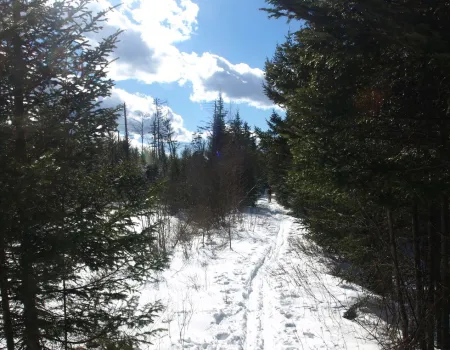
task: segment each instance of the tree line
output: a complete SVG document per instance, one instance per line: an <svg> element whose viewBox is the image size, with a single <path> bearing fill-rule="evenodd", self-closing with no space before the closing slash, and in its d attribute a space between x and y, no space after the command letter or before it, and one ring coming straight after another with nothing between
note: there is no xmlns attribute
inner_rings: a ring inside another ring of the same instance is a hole
<svg viewBox="0 0 450 350"><path fill-rule="evenodd" d="M285 119L275 114L269 120L269 130L259 133L268 168L268 176L277 194L277 198L303 220L313 238L330 254L351 265L339 273L347 279L358 282L383 297L392 329L390 346L405 349L450 349L449 308L449 188L450 76L450 5L443 1L409 1L371 0L364 1L268 0L269 8L264 9L273 17L296 21L302 25L299 30L288 35L285 42L277 47L275 55L266 64L266 95L286 109Z"/></svg>
<svg viewBox="0 0 450 350"><path fill-rule="evenodd" d="M164 217L181 215L186 223L199 229L206 235L231 227L230 213L240 212L243 208L254 205L266 185L265 174L260 150L257 145L257 135L241 117L239 111L232 115L226 108L223 97L220 93L214 104L211 119L207 124L199 127L190 144L180 148L170 122L170 115L157 108L153 115L141 116L138 122L140 139L142 143L141 155L143 167L148 180L160 183L161 189L159 206ZM193 238L185 235L179 240L189 240ZM168 244L167 238L162 239ZM156 105L161 103L156 99ZM181 236L187 232L180 232ZM164 250L168 248L165 243Z"/></svg>

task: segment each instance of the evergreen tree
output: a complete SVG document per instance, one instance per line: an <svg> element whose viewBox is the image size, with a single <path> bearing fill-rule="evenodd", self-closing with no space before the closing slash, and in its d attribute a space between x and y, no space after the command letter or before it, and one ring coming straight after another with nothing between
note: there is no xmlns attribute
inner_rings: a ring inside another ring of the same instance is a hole
<svg viewBox="0 0 450 350"><path fill-rule="evenodd" d="M111 162L110 136L116 129L119 109L101 107L100 97L109 96L113 83L105 75L119 33L115 33L94 46L89 45L85 34L98 31L105 14L92 15L87 9L88 1L60 1L56 2L11 0L1 3L3 17L0 23L2 98L0 103L1 161L4 171L1 176L3 192L1 197L2 219L0 250L3 326L9 349L15 346L36 349L53 347L67 348L74 345L95 346L124 339L132 343L148 340L146 328L159 306L153 304L138 309L137 290L153 271L162 268L165 259L155 252L151 228L136 233L130 217L148 214L152 206L146 199L148 190L138 167L131 162Z"/></svg>
<svg viewBox="0 0 450 350"><path fill-rule="evenodd" d="M209 134L207 141L200 132L195 133L191 145L182 152L180 159L174 156L169 157L173 167L166 185L166 200L172 212L182 209L190 221L209 232L213 228L219 229L230 226L229 221L230 213L235 213L240 209L246 206L255 204L261 189L262 183L261 158L257 149L255 137L248 124L242 121L239 112L226 123L225 118L229 112L225 110L223 98L220 94L214 105L214 111L211 123L206 127L199 130ZM165 128L165 135L171 134L170 129ZM169 139L166 135L167 142L169 144Z"/></svg>
<svg viewBox="0 0 450 350"><path fill-rule="evenodd" d="M433 349L435 341L443 348L449 348L448 303L448 173L447 169L449 73L449 5L441 2L426 3L412 0L404 2L378 1L353 2L343 1L301 1L269 0L271 16L306 21L305 25L278 47L273 59L266 64L267 94L273 101L287 108L287 117L279 136L285 136L292 158L287 183L291 190L289 204L297 212L306 213L305 220L314 238L336 250L365 272L365 276L351 276L397 302L403 346ZM404 253L414 246L413 256ZM414 283L415 289L407 288Z"/></svg>
<svg viewBox="0 0 450 350"><path fill-rule="evenodd" d="M224 136L225 138L225 120L227 113L224 106L224 102L221 93L218 98L214 103L214 112L213 117L211 134L210 141L210 152L212 156L220 157L220 153L225 143Z"/></svg>
<svg viewBox="0 0 450 350"><path fill-rule="evenodd" d="M262 153L262 158L264 162L265 177L270 185L277 194L277 201L284 205L293 205L289 202L291 198L291 189L288 184L288 174L292 160L290 149L287 141L286 132L283 119L274 111L273 111L270 118L267 122L269 127L269 131L263 131L257 128L256 132L260 140L259 148Z"/></svg>

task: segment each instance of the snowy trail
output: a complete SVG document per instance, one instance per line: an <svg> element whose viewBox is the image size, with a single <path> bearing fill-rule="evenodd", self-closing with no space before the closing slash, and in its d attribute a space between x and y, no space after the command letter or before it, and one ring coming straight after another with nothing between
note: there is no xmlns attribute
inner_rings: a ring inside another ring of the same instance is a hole
<svg viewBox="0 0 450 350"><path fill-rule="evenodd" d="M287 242L287 234L291 225L290 221L285 220L280 222L275 244L270 246L268 253L262 257L261 265L258 265L253 277L250 282L249 293L249 298L247 310L247 323L246 328L247 332L245 342L245 348L249 350L258 349L273 349L275 345L270 325L270 317L272 314L272 305L270 301L266 296L270 295L270 288L267 279L269 273L278 260L283 244Z"/></svg>
<svg viewBox="0 0 450 350"><path fill-rule="evenodd" d="M142 302L161 300L167 307L155 324L155 328L166 328L148 349L210 349L235 350L354 349L379 349L375 341L371 340L366 328L377 319L369 315L361 316L367 327L361 327L358 323L342 318L343 313L364 293L358 286L345 284L329 274L322 257L311 255L294 248L293 242L299 242L307 248L311 244L303 238L304 230L277 202L269 203L263 199L258 202L258 207L243 216L242 220L233 229L232 250L228 248L227 235L216 238L203 247L200 239L196 240L189 249L191 256L187 259L181 248L174 253L170 268L161 275L162 282L157 285L149 284L143 292Z"/></svg>

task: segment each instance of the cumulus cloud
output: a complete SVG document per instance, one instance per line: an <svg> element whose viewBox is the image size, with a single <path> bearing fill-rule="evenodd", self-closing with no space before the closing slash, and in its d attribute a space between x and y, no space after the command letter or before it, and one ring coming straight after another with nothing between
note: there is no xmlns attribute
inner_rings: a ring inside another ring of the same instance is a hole
<svg viewBox="0 0 450 350"><path fill-rule="evenodd" d="M191 0L125 0L122 5L110 13L108 22L100 36L104 35L114 29L120 29L125 31L121 36L121 40L114 55L120 59L111 66L110 73L111 77L117 81L133 79L147 84L158 83L177 83L181 85L188 84L193 89L190 97L193 102L210 101L216 99L219 92L223 93L225 100L231 100L241 103L246 103L257 108L267 109L274 107L264 94L263 89L264 74L262 70L251 67L244 63L233 64L222 57L209 53L189 53L180 51L175 44L190 39L197 27L198 5ZM111 6L108 0L98 0L95 5L97 10L105 9Z"/></svg>
<svg viewBox="0 0 450 350"><path fill-rule="evenodd" d="M137 76L141 71L145 71L151 74L156 74L161 60L156 56L155 51L143 42L141 35L138 31L131 29L121 33L120 40L114 53L119 59L115 65L124 76Z"/></svg>
<svg viewBox="0 0 450 350"><path fill-rule="evenodd" d="M126 103L127 107L128 131L129 129L130 138L140 142L140 132L142 116L145 116L144 121L144 133L149 134L151 118L155 113L156 109L154 102L154 98L148 95L140 94L132 94L122 89L117 88L113 88L111 96L103 100L103 105L106 107L111 107ZM163 106L161 109L162 114L170 120L175 133L174 139L180 142L191 142L193 133L184 127L184 122L182 117L176 113L168 106ZM124 134L124 120L122 116L118 121L120 133Z"/></svg>
<svg viewBox="0 0 450 350"><path fill-rule="evenodd" d="M193 101L211 100L219 91L223 93L225 99L248 104L257 108L272 108L273 105L264 93L263 89L264 75L263 71L259 69L254 69L245 64L233 65L225 59L219 56L215 56L217 71L206 77L200 77L194 84L194 91L191 97Z"/></svg>
<svg viewBox="0 0 450 350"><path fill-rule="evenodd" d="M108 21L103 24L101 29L96 33L89 33L88 38L94 45L103 39L119 31L122 31L113 54L111 55L111 59L119 59L110 66L110 74L114 80L123 80L138 76L142 74L156 74L161 59L157 55L154 47L148 45L144 39L141 28L132 21L129 15L125 13L125 6L121 12L117 8L109 11L107 14ZM112 5L106 0L98 0L90 3L90 9L94 12L98 12L110 9Z"/></svg>

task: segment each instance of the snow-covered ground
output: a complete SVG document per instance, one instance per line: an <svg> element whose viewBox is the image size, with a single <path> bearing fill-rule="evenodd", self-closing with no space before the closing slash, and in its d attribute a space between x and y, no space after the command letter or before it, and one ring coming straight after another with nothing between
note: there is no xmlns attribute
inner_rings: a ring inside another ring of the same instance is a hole
<svg viewBox="0 0 450 350"><path fill-rule="evenodd" d="M364 293L358 286L346 284L329 274L324 258L292 248L301 245L307 250L313 245L304 238L304 229L276 202L269 203L264 198L258 202L258 207L243 215L242 219L232 231L232 250L228 246L226 233L223 238L217 237L203 246L200 238L194 242L188 258L180 246L175 252L169 269L162 274L162 281L156 285L150 283L143 291L142 302L161 300L167 307L157 320L155 327L167 329L155 339L150 349L241 349L249 350L264 349L270 350L285 349L380 349L370 335L370 323L376 319L368 315L359 316L359 321L364 321L364 326L359 322L347 320L341 316Z"/></svg>

